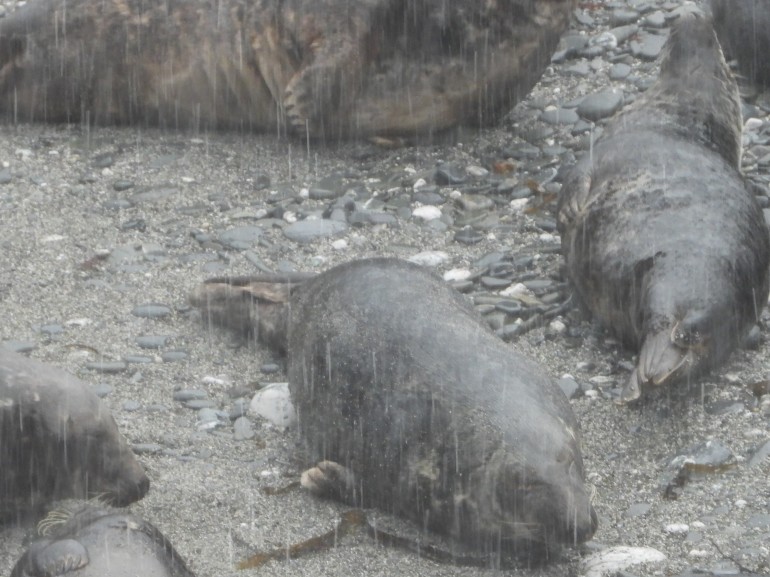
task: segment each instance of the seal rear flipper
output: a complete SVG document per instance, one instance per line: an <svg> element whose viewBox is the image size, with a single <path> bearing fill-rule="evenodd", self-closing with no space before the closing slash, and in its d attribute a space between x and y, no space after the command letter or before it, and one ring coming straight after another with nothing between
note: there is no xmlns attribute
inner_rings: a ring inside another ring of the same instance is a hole
<svg viewBox="0 0 770 577"><path fill-rule="evenodd" d="M45 541L33 544L28 553L26 569L28 575L38 577L54 577L78 570L89 564L89 557L85 548L79 541L72 539L63 539L54 541Z"/></svg>

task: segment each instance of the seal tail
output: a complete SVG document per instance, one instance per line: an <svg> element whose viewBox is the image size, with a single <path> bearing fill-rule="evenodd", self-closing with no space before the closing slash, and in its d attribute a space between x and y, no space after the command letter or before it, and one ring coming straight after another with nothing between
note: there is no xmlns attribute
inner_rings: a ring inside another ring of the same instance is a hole
<svg viewBox="0 0 770 577"><path fill-rule="evenodd" d="M659 386L682 374L688 373L695 360L695 351L691 348L684 347L674 341L672 330L663 330L647 336L640 351L637 365L621 392L619 403L624 404L640 398L642 386L651 385Z"/></svg>

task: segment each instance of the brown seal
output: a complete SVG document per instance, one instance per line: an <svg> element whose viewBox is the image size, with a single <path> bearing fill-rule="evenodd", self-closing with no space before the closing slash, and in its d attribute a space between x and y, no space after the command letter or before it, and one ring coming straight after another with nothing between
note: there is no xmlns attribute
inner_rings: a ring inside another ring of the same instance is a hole
<svg viewBox="0 0 770 577"><path fill-rule="evenodd" d="M725 62L709 17L697 11L683 14L673 26L661 65L660 78L638 101L609 124L590 152L584 156L565 179L558 218L568 273L580 298L597 317L628 346L639 350L638 364L621 394L621 401L639 398L642 385L682 380L720 365L739 344L767 301L770 242L762 210L739 172L742 122L737 86Z"/></svg>
<svg viewBox="0 0 770 577"><path fill-rule="evenodd" d="M87 498L98 496L107 503L124 506L142 498L149 488L149 479L119 431L113 417L87 384L63 371L0 348L0 480L0 517L14 517L26 511L32 511L53 500L68 498Z"/></svg>
<svg viewBox="0 0 770 577"><path fill-rule="evenodd" d="M202 308L206 319L229 321L237 317L227 311L253 309L252 318L268 326L258 334L288 351L287 370L292 400L297 410L300 434L314 467L302 474L302 485L355 506L374 507L412 520L429 529L449 535L474 550L496 555L502 551L529 554L556 543L579 543L591 538L598 522L585 487L578 423L564 394L544 370L499 339L460 294L421 267L397 259L357 260L331 269L290 289L284 285L284 304L278 303L280 291L265 285L267 278L208 281L191 295L192 304ZM282 323L278 314L264 314L276 308L289 315ZM287 337L274 327L286 327Z"/></svg>
<svg viewBox="0 0 770 577"><path fill-rule="evenodd" d="M740 72L748 80L762 89L770 89L770 27L770 2L766 0L711 0L714 26L725 53L730 57L737 59Z"/></svg>
<svg viewBox="0 0 770 577"><path fill-rule="evenodd" d="M40 538L32 543L15 565L10 577L53 577L66 575L73 577L195 577L168 539L154 526L136 515L118 511L99 505L89 503L72 510L56 510L39 524Z"/></svg>
<svg viewBox="0 0 770 577"><path fill-rule="evenodd" d="M575 0L456 0L438 3L427 0L173 0L158 2L138 0L35 0L0 21L0 108L16 120L144 125L199 129L230 128L281 133L287 129L303 136L326 138L427 135L459 125L492 123L530 91L546 67L559 38L567 26Z"/></svg>

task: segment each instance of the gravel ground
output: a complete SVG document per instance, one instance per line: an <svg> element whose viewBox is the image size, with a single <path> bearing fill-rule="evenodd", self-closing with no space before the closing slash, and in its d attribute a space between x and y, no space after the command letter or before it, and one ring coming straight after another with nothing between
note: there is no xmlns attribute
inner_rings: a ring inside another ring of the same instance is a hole
<svg viewBox="0 0 770 577"><path fill-rule="evenodd" d="M294 435L251 415L254 437L237 441L229 419L211 429L201 414L173 399L175 390L204 390L215 408L228 411L234 406L233 386L247 392L284 376L270 371L273 357L251 342L244 346L223 330L203 326L186 304L188 291L212 275L258 273L258 267L319 271L354 258L384 254L406 258L437 250L436 272L487 270L479 260L525 263L512 279L561 286L559 244L552 213L559 171L589 146L588 130L649 84L667 13L680 5L677 0L582 3L574 31L536 89L496 128L462 133L454 143L389 150L362 143L324 148L295 141L248 134L183 134L150 130L45 126L2 126L0 144L0 301L4 315L0 339L31 344L31 356L61 366L98 387L127 438L136 447L152 481L151 491L131 509L160 527L200 577L235 575L235 563L250 555L329 531L346 507L314 498L297 489L271 496L263 490L285 486L298 478ZM750 349L737 352L724 369L697 383L657 392L637 407L616 407L611 392L626 379L634 358L572 309L512 340L511 345L538 360L555 378L570 373L578 384L572 403L583 429L586 476L595 489L600 526L593 541L542 568L522 568L502 574L556 576L586 574L581 558L613 546L651 547L667 555L665 561L629 568L627 575L681 575L692 567L734 575L740 567L759 573L770 573L770 460L756 450L770 451L769 411L751 386L766 380L770 352L764 326ZM495 571L440 565L411 553L381 547L362 534L343 537L334 550L249 571L279 575L488 575ZM770 169L770 123L762 95L747 107L745 170L757 184L765 207ZM697 475L665 499L666 464L682 449L710 440L722 442L733 455ZM301 244L289 239L283 228L296 218L320 216L328 208L345 230ZM7 572L21 553L29 526L0 531L0 571ZM464 288L485 313L496 292L478 274ZM168 305L171 314L157 318L139 318L131 310L146 302ZM97 372L87 364L131 360L117 373ZM168 336L159 349L140 348L137 336ZM379 515L378 523L412 535L413 526ZM463 183L446 184L446 173L465 173ZM457 242L454 234L468 222L468 242ZM241 236L235 245L220 233L237 228ZM494 312L487 317L494 324L511 321ZM599 97L579 99L607 88Z"/></svg>

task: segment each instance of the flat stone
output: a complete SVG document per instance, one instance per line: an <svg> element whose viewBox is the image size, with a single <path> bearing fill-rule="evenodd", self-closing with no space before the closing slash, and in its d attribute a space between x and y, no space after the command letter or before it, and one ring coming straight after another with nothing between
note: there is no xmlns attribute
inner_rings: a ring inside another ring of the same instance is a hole
<svg viewBox="0 0 770 577"><path fill-rule="evenodd" d="M338 236L347 232L348 228L347 223L328 219L306 219L286 226L283 230L284 236L290 240L302 244L310 243L317 239L321 238Z"/></svg>

